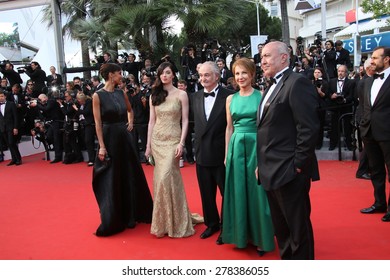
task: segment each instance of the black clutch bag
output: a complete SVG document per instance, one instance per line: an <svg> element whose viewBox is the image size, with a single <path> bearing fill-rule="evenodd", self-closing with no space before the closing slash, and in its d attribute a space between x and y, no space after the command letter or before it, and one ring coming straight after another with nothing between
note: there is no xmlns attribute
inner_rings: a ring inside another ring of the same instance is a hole
<svg viewBox="0 0 390 280"><path fill-rule="evenodd" d="M155 166L155 163L154 158L151 154L150 156L149 154L148 161L150 165Z"/></svg>

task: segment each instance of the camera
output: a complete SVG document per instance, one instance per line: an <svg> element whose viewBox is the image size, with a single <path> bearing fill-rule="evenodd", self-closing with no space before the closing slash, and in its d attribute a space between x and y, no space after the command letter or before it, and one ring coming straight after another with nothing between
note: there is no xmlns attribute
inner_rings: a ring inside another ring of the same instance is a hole
<svg viewBox="0 0 390 280"><path fill-rule="evenodd" d="M11 62L8 60L4 60L0 62L0 67L1 69L5 69L6 64Z"/></svg>
<svg viewBox="0 0 390 280"><path fill-rule="evenodd" d="M337 93L337 98L336 96L335 102L338 104L343 104L345 103L345 99L343 95L341 94L343 93Z"/></svg>
<svg viewBox="0 0 390 280"><path fill-rule="evenodd" d="M323 83L323 82L322 78L318 78L318 79L314 81L314 85L318 88L321 88Z"/></svg>
<svg viewBox="0 0 390 280"><path fill-rule="evenodd" d="M17 72L20 74L25 73L27 71L32 71L31 65L24 65L26 66L17 67Z"/></svg>
<svg viewBox="0 0 390 280"><path fill-rule="evenodd" d="M127 88L129 94L132 95L136 92L136 88L132 86L134 85L130 84L126 84L126 88Z"/></svg>

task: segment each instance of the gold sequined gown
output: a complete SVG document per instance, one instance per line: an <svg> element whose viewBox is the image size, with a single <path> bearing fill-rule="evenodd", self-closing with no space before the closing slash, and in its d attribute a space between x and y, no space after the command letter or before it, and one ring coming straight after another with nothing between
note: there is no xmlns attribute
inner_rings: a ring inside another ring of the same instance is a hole
<svg viewBox="0 0 390 280"><path fill-rule="evenodd" d="M173 98L168 96L165 102L155 107L156 117L156 122L154 126L151 141L151 149L155 162L153 185L154 189L154 203L151 229L151 233L159 237L167 236L177 238L190 236L195 233L191 219L191 214L188 207L186 196L179 166L179 159L175 157L175 150L180 142L181 132L180 119L181 121L181 104L179 98Z"/></svg>

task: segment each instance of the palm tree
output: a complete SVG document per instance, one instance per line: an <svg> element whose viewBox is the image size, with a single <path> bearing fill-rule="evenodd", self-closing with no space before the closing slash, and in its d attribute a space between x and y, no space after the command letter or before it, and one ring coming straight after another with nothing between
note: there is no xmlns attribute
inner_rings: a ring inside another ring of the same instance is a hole
<svg viewBox="0 0 390 280"><path fill-rule="evenodd" d="M83 67L90 67L90 60L88 44L87 40L81 37L77 30L76 26L79 21L85 21L88 15L88 9L91 0L71 0L69 1L62 1L60 5L61 12L66 16L68 20L63 29L63 34L68 36L73 39L80 40L81 44L82 62ZM52 19L52 12L50 4L44 10L44 16L41 22L46 22L50 26L53 24ZM91 75L89 71L84 72L84 78L90 78Z"/></svg>

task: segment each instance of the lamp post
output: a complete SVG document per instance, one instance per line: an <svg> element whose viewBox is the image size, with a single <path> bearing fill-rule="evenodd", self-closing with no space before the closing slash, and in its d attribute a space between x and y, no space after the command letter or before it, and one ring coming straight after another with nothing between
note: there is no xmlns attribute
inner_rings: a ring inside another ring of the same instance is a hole
<svg viewBox="0 0 390 280"><path fill-rule="evenodd" d="M259 5L261 0L243 0L247 2L254 3L256 5L257 13L257 26L258 36L260 36L260 25L259 10Z"/></svg>

